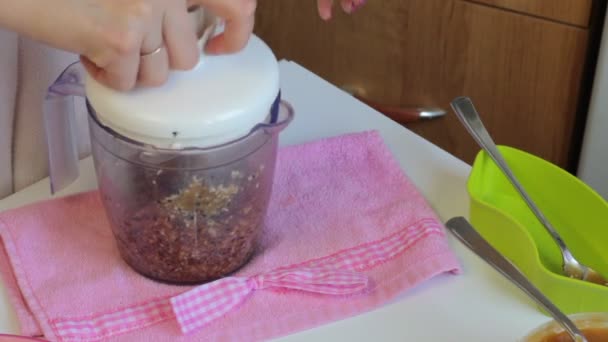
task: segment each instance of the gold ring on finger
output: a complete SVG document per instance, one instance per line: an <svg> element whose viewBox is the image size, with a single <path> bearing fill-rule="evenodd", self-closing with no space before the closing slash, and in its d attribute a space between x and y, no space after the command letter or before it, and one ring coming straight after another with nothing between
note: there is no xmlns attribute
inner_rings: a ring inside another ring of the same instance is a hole
<svg viewBox="0 0 608 342"><path fill-rule="evenodd" d="M164 45L162 43L160 46L151 52L147 53L142 53L141 52L140 57L144 58L145 57L149 57L157 54L163 50L164 49Z"/></svg>

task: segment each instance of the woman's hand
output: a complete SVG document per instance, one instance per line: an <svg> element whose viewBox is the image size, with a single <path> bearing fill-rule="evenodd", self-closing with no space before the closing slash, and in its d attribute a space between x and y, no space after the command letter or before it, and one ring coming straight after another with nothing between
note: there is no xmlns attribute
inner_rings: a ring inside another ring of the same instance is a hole
<svg viewBox="0 0 608 342"><path fill-rule="evenodd" d="M99 81L119 90L129 90L136 85L155 86L165 83L169 70L188 70L195 66L199 59L200 53L197 48L197 41L195 25L188 15L187 8L198 5L220 17L225 21L225 31L209 41L206 49L208 53L221 54L237 52L245 46L253 29L256 0L178 0L87 0L98 2L100 7L104 7L112 24L106 23L100 42L82 53L82 61L89 72Z"/></svg>
<svg viewBox="0 0 608 342"><path fill-rule="evenodd" d="M255 0L188 0L189 5L196 4L200 5L225 21L224 32L208 41L205 49L207 54L221 54L237 52L241 50L247 43L254 28L255 14L257 3Z"/></svg>
<svg viewBox="0 0 608 342"><path fill-rule="evenodd" d="M87 6L83 6L80 16L89 20L93 19L90 26L83 24L87 29L80 38L84 40L74 47L75 52L80 53L83 64L89 73L98 81L118 90L129 90L136 85L155 86L165 83L170 69L185 70L192 68L197 62L199 54L196 50L196 38L194 24L188 16L186 0L167 0L86 0Z"/></svg>
<svg viewBox="0 0 608 342"><path fill-rule="evenodd" d="M327 20L331 19L332 15L332 11L334 4L334 0L317 0L318 6L319 14L322 19ZM366 0L338 0L344 12L348 13L352 13L359 8L365 4Z"/></svg>

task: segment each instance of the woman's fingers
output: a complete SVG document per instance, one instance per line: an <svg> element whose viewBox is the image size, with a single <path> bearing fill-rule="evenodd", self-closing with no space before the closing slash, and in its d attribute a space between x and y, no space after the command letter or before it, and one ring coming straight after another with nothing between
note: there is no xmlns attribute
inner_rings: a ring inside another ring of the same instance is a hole
<svg viewBox="0 0 608 342"><path fill-rule="evenodd" d="M357 10L363 6L368 1L366 0L353 0L351 1L352 9L351 7L351 12L353 12Z"/></svg>
<svg viewBox="0 0 608 342"><path fill-rule="evenodd" d="M134 87L137 82L142 42L152 12L148 3L144 0L132 1L127 4L119 0L105 0L98 3L97 7L92 6L87 13L89 17L98 28L97 32L90 39L92 43L88 50L83 53L82 61L86 69L95 79L109 87L120 90L128 90Z"/></svg>
<svg viewBox="0 0 608 342"><path fill-rule="evenodd" d="M319 14L322 19L327 20L331 19L334 5L334 0L317 0ZM343 11L348 14L352 13L358 9L366 3L366 0L340 0L340 5Z"/></svg>
<svg viewBox="0 0 608 342"><path fill-rule="evenodd" d="M112 88L123 91L129 90L137 85L148 86L158 86L165 82L171 70L187 70L193 68L198 62L201 52L198 48L196 26L188 11L188 7L199 6L212 13L224 21L224 32L207 41L206 52L213 54L226 54L240 51L245 47L253 31L255 19L256 0L91 0L99 6L83 7L83 11L90 10L87 17L95 19L94 26L101 39L88 41L96 42L83 53L82 62L90 74L100 82Z"/></svg>
<svg viewBox="0 0 608 342"><path fill-rule="evenodd" d="M149 53L143 53L140 56L137 85L153 87L162 85L167 80L170 69L169 64L169 58L167 50L164 45L160 45L157 49Z"/></svg>
<svg viewBox="0 0 608 342"><path fill-rule="evenodd" d="M139 51L140 50L134 49L132 51L123 54L119 57L111 60L105 65L99 65L102 64L91 60L87 57L81 57L84 66L91 76L101 83L107 86L118 90L125 91L132 89L136 85L138 78L140 60Z"/></svg>
<svg viewBox="0 0 608 342"><path fill-rule="evenodd" d="M163 35L166 48L168 52L169 68L177 70L188 70L193 68L198 63L200 55L197 44L197 35L195 23L188 13L185 4L180 6L171 6L166 13L163 22ZM180 2L182 1L170 0Z"/></svg>
<svg viewBox="0 0 608 342"><path fill-rule="evenodd" d="M246 45L253 30L255 18L251 16L252 17L232 19L225 22L225 28L223 33L209 40L205 48L206 52L210 54L228 54L237 52L243 49Z"/></svg>
<svg viewBox="0 0 608 342"><path fill-rule="evenodd" d="M139 50L139 65L137 79L137 84L143 86L158 86L163 84L167 79L169 71L169 57L168 50L165 44L163 36L163 22L165 15L163 9L158 8L148 21L140 49Z"/></svg>
<svg viewBox="0 0 608 342"><path fill-rule="evenodd" d="M318 0L318 7L319 15L323 20L327 20L331 19L332 15L333 0Z"/></svg>
<svg viewBox="0 0 608 342"><path fill-rule="evenodd" d="M201 6L215 14L217 16L224 20L225 24L224 32L208 41L206 47L206 52L212 54L224 54L237 52L244 48L248 41L253 31L255 19L255 12L257 5L256 0L195 0L194 3ZM192 0L189 4L193 4Z"/></svg>

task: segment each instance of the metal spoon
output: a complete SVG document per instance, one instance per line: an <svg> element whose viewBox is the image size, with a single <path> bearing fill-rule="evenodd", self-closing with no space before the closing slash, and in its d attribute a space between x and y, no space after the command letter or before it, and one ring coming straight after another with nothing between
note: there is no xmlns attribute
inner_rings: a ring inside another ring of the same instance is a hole
<svg viewBox="0 0 608 342"><path fill-rule="evenodd" d="M471 100L466 97L457 97L451 104L459 119L476 141L488 154L510 181L524 200L528 206L550 234L561 250L563 261L562 268L565 275L569 277L602 285L608 285L608 281L596 271L587 266L580 263L572 254L560 236L540 210L525 191L508 166L496 146L483 124Z"/></svg>
<svg viewBox="0 0 608 342"><path fill-rule="evenodd" d="M464 217L454 217L446 222L446 227L467 247L522 290L531 298L548 312L567 332L576 342L588 342L582 333L570 319L563 313L527 279L523 273L512 263L489 244L468 222Z"/></svg>

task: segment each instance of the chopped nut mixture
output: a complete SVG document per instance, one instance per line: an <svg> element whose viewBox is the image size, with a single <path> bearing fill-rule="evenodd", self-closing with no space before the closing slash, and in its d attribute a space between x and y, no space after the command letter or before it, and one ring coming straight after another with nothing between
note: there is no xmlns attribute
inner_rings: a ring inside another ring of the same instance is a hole
<svg viewBox="0 0 608 342"><path fill-rule="evenodd" d="M267 204L271 190L272 174L262 165L253 166L244 162L235 169L214 173L206 171L196 172L132 168L131 172L137 170L137 175L129 178L135 184L129 184L129 189L121 192L110 186L105 187L104 201L113 208L110 212L114 223L114 232L121 255L129 265L139 272L151 278L169 283L192 284L205 282L227 275L242 266L253 254L258 236L262 228ZM127 208L118 208L129 196L133 197ZM116 181L105 179L112 183Z"/></svg>

